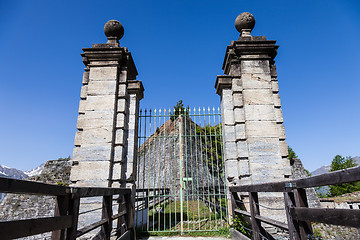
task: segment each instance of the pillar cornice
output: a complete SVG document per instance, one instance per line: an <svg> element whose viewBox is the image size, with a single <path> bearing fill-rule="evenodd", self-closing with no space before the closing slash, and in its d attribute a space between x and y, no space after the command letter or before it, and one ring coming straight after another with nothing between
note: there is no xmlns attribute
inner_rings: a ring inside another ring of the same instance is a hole
<svg viewBox="0 0 360 240"><path fill-rule="evenodd" d="M232 80L233 76L225 75L217 75L216 81L215 83L216 93L221 96L221 93L223 89L230 89L232 85Z"/></svg>
<svg viewBox="0 0 360 240"><path fill-rule="evenodd" d="M132 80L128 82L128 93L131 94L136 94L138 98L138 100L140 100L144 97L143 92L144 92L144 88L142 82L139 80Z"/></svg>
<svg viewBox="0 0 360 240"><path fill-rule="evenodd" d="M230 45L227 46L222 68L227 75L230 69L231 63L240 61L245 60L259 60L268 59L273 63L275 58L277 54L278 45L275 45L276 41L274 40L266 40L266 36L261 36L257 37L241 37L236 41L232 41Z"/></svg>
<svg viewBox="0 0 360 240"><path fill-rule="evenodd" d="M83 62L87 68L94 66L100 67L101 66L119 66L126 67L128 71L128 79L132 80L135 79L138 74L134 61L130 52L124 47L112 47L108 44L93 44L93 48L83 48L84 53L80 53L83 58Z"/></svg>

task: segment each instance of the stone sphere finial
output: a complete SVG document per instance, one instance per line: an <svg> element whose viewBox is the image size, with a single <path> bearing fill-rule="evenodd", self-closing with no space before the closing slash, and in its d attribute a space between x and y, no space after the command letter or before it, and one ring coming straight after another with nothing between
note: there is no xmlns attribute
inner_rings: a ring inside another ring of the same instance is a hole
<svg viewBox="0 0 360 240"><path fill-rule="evenodd" d="M255 25L255 20L254 16L250 13L248 12L244 12L239 15L238 16L235 21L235 26L238 32L240 33L241 37L251 37L251 34L250 34Z"/></svg>
<svg viewBox="0 0 360 240"><path fill-rule="evenodd" d="M123 37L124 33L124 29L122 25L119 21L115 20L110 20L105 24L104 28L104 32L108 39L108 43L110 44L114 43L118 43L119 40Z"/></svg>

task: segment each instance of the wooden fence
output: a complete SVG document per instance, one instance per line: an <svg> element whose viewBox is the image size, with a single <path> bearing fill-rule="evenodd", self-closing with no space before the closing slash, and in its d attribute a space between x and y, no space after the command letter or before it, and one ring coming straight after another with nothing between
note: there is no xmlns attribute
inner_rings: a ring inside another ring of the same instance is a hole
<svg viewBox="0 0 360 240"><path fill-rule="evenodd" d="M330 224L351 227L360 227L360 210L356 209L340 209L318 208L308 208L307 198L305 189L315 187L355 182L360 181L360 167L356 167L338 171L301 179L283 182L273 182L261 184L234 186L229 187L232 196L233 216L240 214L249 217L251 221L253 240L268 239L275 239L262 227L261 223L265 223L279 228L289 232L290 239L295 240L302 240L309 239L313 234L311 222ZM260 215L258 192L283 192L284 196L285 208L287 219L287 224ZM239 193L248 192L249 197L250 213L241 208ZM237 233L238 239L246 239L245 237Z"/></svg>
<svg viewBox="0 0 360 240"><path fill-rule="evenodd" d="M69 187L30 181L13 179L0 177L0 192L7 193L45 195L56 197L56 204L54 217L47 217L19 220L0 222L0 239L11 239L29 236L48 232L52 232L52 240L71 240L81 236L97 228L102 227L98 235L103 239L109 239L112 231L112 224L114 220L118 220L115 231L117 238L123 240L133 238L134 216L134 207L131 201L131 189L123 188L106 188L84 187ZM97 196L103 197L101 220L78 230L78 223L80 203L81 198ZM117 214L113 214L113 200L117 200L119 205Z"/></svg>

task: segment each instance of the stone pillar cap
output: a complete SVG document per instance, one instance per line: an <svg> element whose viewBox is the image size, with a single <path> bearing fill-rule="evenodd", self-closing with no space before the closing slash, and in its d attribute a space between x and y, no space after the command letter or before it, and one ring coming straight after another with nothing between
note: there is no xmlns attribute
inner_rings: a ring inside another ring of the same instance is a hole
<svg viewBox="0 0 360 240"><path fill-rule="evenodd" d="M104 32L107 37L108 41L107 44L119 46L119 40L123 37L124 33L124 29L122 24L119 21L115 20L110 20L105 24L104 28Z"/></svg>
<svg viewBox="0 0 360 240"><path fill-rule="evenodd" d="M251 13L247 12L244 12L239 15L238 16L235 21L235 26L237 30L240 34L240 37L251 37L251 32L253 29L255 25L255 19L253 15Z"/></svg>

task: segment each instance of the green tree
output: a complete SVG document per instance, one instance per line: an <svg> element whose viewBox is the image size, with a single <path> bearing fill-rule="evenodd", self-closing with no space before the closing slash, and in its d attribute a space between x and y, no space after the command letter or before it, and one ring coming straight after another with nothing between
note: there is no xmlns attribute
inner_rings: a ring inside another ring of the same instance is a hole
<svg viewBox="0 0 360 240"><path fill-rule="evenodd" d="M289 146L288 147L288 158L290 161L290 162L292 166L294 162L294 159L298 158L298 157L293 149Z"/></svg>
<svg viewBox="0 0 360 240"><path fill-rule="evenodd" d="M174 107L173 113L171 114L170 115L170 119L173 121L181 115L188 115L188 111L189 107L185 108L183 102L182 104L182 100L179 100L175 106Z"/></svg>
<svg viewBox="0 0 360 240"><path fill-rule="evenodd" d="M338 196L344 194L349 193L360 190L360 182L355 182L353 183L349 183L333 185L329 186L329 196L331 197ZM357 164L350 156L346 157L342 157L341 155L336 155L333 160L331 164L330 172L337 171L339 170L357 166Z"/></svg>

